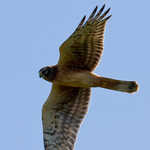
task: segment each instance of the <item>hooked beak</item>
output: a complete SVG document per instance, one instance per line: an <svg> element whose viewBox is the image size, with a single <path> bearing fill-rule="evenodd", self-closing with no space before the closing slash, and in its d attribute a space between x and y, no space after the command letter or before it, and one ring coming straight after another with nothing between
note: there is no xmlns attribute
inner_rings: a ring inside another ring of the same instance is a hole
<svg viewBox="0 0 150 150"><path fill-rule="evenodd" d="M39 76L41 79L42 75L41 72L39 70Z"/></svg>
<svg viewBox="0 0 150 150"><path fill-rule="evenodd" d="M39 76L41 79L42 76L43 68L39 70Z"/></svg>

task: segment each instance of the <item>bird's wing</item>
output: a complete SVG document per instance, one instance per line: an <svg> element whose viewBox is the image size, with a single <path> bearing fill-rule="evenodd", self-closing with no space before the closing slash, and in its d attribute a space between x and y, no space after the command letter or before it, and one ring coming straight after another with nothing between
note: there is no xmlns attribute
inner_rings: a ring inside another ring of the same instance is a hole
<svg viewBox="0 0 150 150"><path fill-rule="evenodd" d="M60 56L58 64L61 66L70 68L71 69L82 69L91 71L95 68L98 63L102 53L103 49L104 35L104 31L107 20L112 16L106 16L108 13L110 9L111 8L107 9L103 14L103 12L105 5L103 5L103 6L97 13L97 6L94 10L86 22L84 23L86 16L84 16L74 33L60 46Z"/></svg>
<svg viewBox="0 0 150 150"><path fill-rule="evenodd" d="M89 102L90 94L90 88L79 88L67 87L54 84L53 85L52 90L49 96L47 101L43 106L42 121L43 119L43 132L44 140L45 150L52 150L50 149L57 150L73 150L74 145L79 127L87 111Z"/></svg>

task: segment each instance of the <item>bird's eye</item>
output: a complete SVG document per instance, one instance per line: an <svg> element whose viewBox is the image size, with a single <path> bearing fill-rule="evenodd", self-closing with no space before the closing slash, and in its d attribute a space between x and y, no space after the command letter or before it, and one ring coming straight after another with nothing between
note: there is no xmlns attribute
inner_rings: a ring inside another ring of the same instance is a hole
<svg viewBox="0 0 150 150"><path fill-rule="evenodd" d="M43 73L47 76L49 72L49 70L45 70Z"/></svg>

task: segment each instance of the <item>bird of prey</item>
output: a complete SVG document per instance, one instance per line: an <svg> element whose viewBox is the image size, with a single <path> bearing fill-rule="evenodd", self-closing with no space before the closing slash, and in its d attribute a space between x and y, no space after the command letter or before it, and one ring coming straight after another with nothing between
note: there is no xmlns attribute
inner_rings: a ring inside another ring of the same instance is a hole
<svg viewBox="0 0 150 150"><path fill-rule="evenodd" d="M103 51L104 33L106 23L111 16L112 15L108 15L110 8L104 11L105 6L104 4L99 11L97 5L96 7L89 17L85 23L86 16L84 16L76 29L73 33L60 47L60 55L59 60L57 65L51 66L47 66L39 70L39 76L48 81L52 83L52 89L46 101L43 106L42 113L43 132L44 144L45 150L73 150L79 128L82 121L84 117L87 112L90 96L91 87L98 87L124 92L131 93L137 91L138 87L137 83L134 81L125 81L102 77L97 75L92 72L97 65L101 57Z"/></svg>

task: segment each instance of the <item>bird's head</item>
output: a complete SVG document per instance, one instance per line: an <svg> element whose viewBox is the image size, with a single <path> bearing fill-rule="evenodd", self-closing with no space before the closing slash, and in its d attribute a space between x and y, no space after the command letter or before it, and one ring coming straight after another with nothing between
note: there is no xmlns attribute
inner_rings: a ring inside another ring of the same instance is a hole
<svg viewBox="0 0 150 150"><path fill-rule="evenodd" d="M57 67L55 66L48 66L41 68L39 71L39 77L45 79L47 81L52 82L55 78L57 71Z"/></svg>

